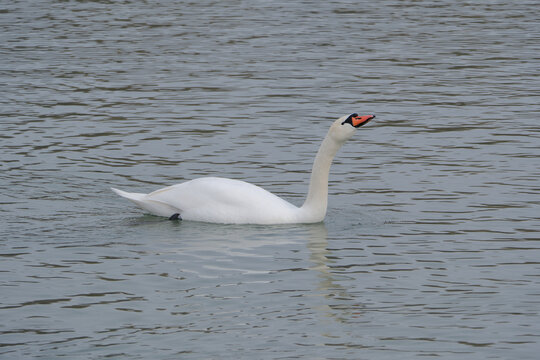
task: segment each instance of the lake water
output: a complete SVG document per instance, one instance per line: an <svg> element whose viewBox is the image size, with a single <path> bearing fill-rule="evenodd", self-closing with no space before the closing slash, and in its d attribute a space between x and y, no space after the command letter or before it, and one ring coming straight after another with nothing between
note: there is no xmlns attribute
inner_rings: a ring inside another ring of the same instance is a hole
<svg viewBox="0 0 540 360"><path fill-rule="evenodd" d="M195 2L81 1L4 2L0 7L0 204L0 358L5 359L495 359L536 359L540 350L540 119L539 76L540 32L535 1L255 1L202 1ZM202 176L214 175L247 180L300 205L306 193L313 157L332 120L353 112L378 115L341 149L332 167L328 214L324 223L311 225L241 226L169 221L148 215L109 191L110 186L141 193Z"/></svg>

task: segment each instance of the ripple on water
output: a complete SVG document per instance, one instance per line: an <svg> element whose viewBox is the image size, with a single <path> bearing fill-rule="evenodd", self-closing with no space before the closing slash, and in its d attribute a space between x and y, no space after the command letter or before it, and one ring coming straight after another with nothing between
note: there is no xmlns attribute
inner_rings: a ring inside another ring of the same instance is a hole
<svg viewBox="0 0 540 360"><path fill-rule="evenodd" d="M298 2L161 4L118 2L5 3L0 10L3 65L0 105L0 214L1 358L222 358L224 353L241 358L389 358L398 352L401 357L535 359L539 341L538 300L538 173L537 21L528 2L455 3L426 1L410 3L389 0L363 3L331 2L308 7ZM230 226L168 221L143 214L107 190L111 186L144 192L199 176L217 175L248 180L301 205L313 159L329 121L348 112L376 113L378 118L342 148L332 167L328 216L324 224L284 226Z"/></svg>

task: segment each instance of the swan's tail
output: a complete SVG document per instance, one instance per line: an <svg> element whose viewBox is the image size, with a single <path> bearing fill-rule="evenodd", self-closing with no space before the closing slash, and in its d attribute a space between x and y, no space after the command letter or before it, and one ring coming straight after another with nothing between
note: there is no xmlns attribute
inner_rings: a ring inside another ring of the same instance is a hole
<svg viewBox="0 0 540 360"><path fill-rule="evenodd" d="M152 200L147 198L147 194L139 193L129 193L115 188L111 188L111 190L120 196L125 198L131 201L141 208L155 215L162 216L170 217L175 214L179 214L182 212L180 210L174 207L160 201Z"/></svg>
<svg viewBox="0 0 540 360"><path fill-rule="evenodd" d="M138 193L129 193L115 188L111 188L111 190L120 196L135 202L137 201L141 201L146 194Z"/></svg>

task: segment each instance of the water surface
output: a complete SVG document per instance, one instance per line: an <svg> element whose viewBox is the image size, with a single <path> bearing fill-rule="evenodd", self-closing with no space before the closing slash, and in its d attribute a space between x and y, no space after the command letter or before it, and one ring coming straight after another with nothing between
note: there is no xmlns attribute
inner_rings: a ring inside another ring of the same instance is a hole
<svg viewBox="0 0 540 360"><path fill-rule="evenodd" d="M474 2L384 0L379 2L237 1L161 2L51 1L6 3L0 6L0 140L0 214L2 218L0 233L0 357L7 359L149 359L396 359L432 358L443 359L535 359L540 348L539 155L539 32L533 2L478 1ZM353 112L378 114L375 119L342 148L332 167L328 216L322 225L243 226L172 222L146 215L109 191L111 186L141 193L201 176L215 175L252 181L300 206L307 189L311 162L325 132L333 119Z"/></svg>

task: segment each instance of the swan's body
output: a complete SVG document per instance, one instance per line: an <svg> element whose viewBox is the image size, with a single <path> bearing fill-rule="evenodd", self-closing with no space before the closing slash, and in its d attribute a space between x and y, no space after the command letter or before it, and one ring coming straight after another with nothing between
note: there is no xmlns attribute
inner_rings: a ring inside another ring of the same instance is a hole
<svg viewBox="0 0 540 360"><path fill-rule="evenodd" d="M357 128L371 120L373 115L360 117L355 114L338 119L334 122L320 147L314 162L309 191L304 206L298 207L255 185L242 181L216 177L206 177L196 179L157 190L148 194L130 193L115 189L111 189L117 194L130 200L143 209L155 215L170 217L175 214L179 214L183 220L190 220L217 223L260 224L313 223L322 221L326 215L328 191L328 175L333 158L339 149L354 133Z"/></svg>
<svg viewBox="0 0 540 360"><path fill-rule="evenodd" d="M178 212L183 220L191 220L220 223L236 223L269 224L303 222L300 218L299 208L258 186L243 181L216 177L203 177L161 189L148 194L131 194L112 189L118 194L131 200L144 209L156 215L160 215L169 217Z"/></svg>

